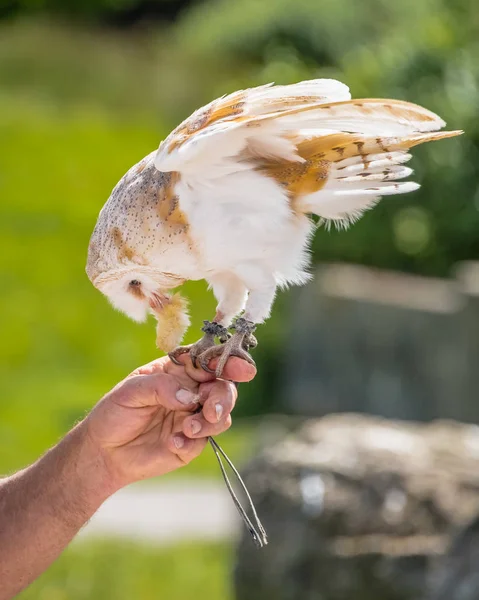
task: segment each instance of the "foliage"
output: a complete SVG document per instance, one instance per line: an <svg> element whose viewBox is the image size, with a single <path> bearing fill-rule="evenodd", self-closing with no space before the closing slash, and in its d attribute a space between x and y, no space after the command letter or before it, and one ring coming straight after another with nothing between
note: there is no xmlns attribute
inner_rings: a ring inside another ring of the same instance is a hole
<svg viewBox="0 0 479 600"><path fill-rule="evenodd" d="M227 600L231 597L228 584L231 556L231 549L227 546L216 544L183 544L166 548L161 548L125 542L80 541L73 544L46 573L22 593L17 596L18 600L155 600L162 598L177 600L193 597L199 600Z"/></svg>
<svg viewBox="0 0 479 600"><path fill-rule="evenodd" d="M151 19L173 19L186 5L191 4L191 0L70 0L66 2L62 0L0 0L0 17L11 17L23 14L36 15L46 14L55 15L60 15L64 18L76 19L80 18L85 22L106 24L120 26Z"/></svg>

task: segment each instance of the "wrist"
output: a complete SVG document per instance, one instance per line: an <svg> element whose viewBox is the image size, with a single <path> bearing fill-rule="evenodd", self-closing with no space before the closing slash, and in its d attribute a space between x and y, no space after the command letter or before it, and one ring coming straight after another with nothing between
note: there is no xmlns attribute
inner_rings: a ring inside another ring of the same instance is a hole
<svg viewBox="0 0 479 600"><path fill-rule="evenodd" d="M116 484L109 468L103 450L97 446L88 434L88 429L85 422L80 422L68 435L64 440L70 447L67 453L69 457L66 463L64 471L64 477L66 481L65 493L71 495L71 502L77 505L80 510L84 511L88 519L106 499L118 490L120 486Z"/></svg>

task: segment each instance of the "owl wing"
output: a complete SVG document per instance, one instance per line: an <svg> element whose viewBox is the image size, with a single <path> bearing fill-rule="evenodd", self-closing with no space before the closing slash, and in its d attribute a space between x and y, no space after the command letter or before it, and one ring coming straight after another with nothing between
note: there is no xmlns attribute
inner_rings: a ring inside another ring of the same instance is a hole
<svg viewBox="0 0 479 600"><path fill-rule="evenodd" d="M215 100L198 110L176 128L161 144L156 157L155 164L160 171L173 171L194 172L207 167L225 168L224 162L240 154L253 139L258 151L261 145L262 154L298 160L293 144L277 135L284 130L273 122L276 117L289 114L302 108L312 107L327 103L347 100L351 97L347 86L335 80L319 79L283 86L276 86L272 84L235 92Z"/></svg>
<svg viewBox="0 0 479 600"><path fill-rule="evenodd" d="M178 171L191 189L212 180L226 184L225 176L248 170L262 173L276 180L301 212L312 212L328 220L348 221L356 219L365 210L373 206L382 195L411 191L419 186L411 182L395 182L413 172L402 164L411 158L407 152L410 147L428 141L456 135L462 132L437 132L446 124L439 116L421 106L398 100L374 99L351 100L348 88L338 81L318 79L287 86L265 86L237 92L214 101L196 112L176 129L160 146L154 163L160 171Z"/></svg>

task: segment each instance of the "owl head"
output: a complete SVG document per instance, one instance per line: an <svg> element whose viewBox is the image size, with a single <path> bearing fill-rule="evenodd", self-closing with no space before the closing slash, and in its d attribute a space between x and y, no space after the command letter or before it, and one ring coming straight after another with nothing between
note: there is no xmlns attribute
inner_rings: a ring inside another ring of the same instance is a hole
<svg viewBox="0 0 479 600"><path fill-rule="evenodd" d="M87 273L94 286L105 295L113 306L137 322L144 322L149 314L153 314L157 320L157 335L156 342L158 347L165 352L173 350L181 341L190 323L187 308L187 302L180 294L170 291L182 284L184 280L172 274L160 272L151 267L131 264L99 272L97 267L95 274L87 267Z"/></svg>

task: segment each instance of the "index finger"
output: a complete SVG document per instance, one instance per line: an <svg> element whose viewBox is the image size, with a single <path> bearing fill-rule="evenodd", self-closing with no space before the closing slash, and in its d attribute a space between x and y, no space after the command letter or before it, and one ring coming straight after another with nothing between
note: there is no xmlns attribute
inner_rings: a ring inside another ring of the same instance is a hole
<svg viewBox="0 0 479 600"><path fill-rule="evenodd" d="M174 376L177 379L181 386L192 390L197 389L198 385L197 381L188 376L183 366L175 365L167 355L152 361L134 370L128 377L129 378L139 375L149 375L166 374Z"/></svg>
<svg viewBox="0 0 479 600"><path fill-rule="evenodd" d="M240 383L241 382L249 382L256 376L257 371L255 366L238 357L231 356L226 363L221 378ZM209 367L214 370L216 367L219 359L215 359L210 362Z"/></svg>
<svg viewBox="0 0 479 600"><path fill-rule="evenodd" d="M239 383L251 381L255 376L257 371L255 367L244 360L232 355L228 360L223 370L221 378ZM199 383L204 383L216 379L215 374L206 372L202 369L193 367L191 360L188 354L182 354L178 360L184 364L186 372L190 378ZM209 366L213 371L216 367L219 359L216 358L210 361Z"/></svg>

